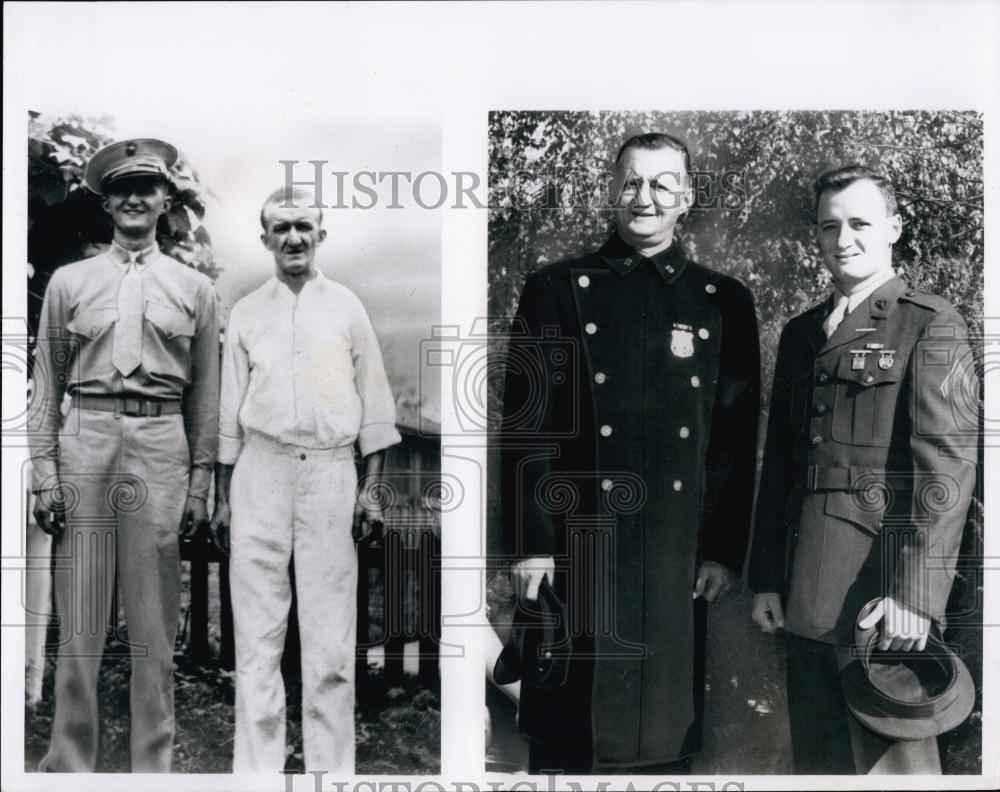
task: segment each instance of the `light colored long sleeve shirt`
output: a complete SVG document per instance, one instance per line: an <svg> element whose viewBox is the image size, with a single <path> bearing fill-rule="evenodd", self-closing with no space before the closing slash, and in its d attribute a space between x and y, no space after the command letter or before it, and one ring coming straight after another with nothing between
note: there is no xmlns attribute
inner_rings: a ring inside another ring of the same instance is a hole
<svg viewBox="0 0 1000 792"><path fill-rule="evenodd" d="M59 453L58 434L63 423L62 406L64 395L171 400L182 400L185 426L191 458L189 494L206 499L212 478L218 434L219 336L214 287L206 276L161 253L155 245L139 253L136 267L142 278L143 319L140 367L124 378L112 362L119 285L128 269L129 253L115 244L106 253L58 268L49 282L40 316L29 420L34 489L56 480Z"/></svg>
<svg viewBox="0 0 1000 792"><path fill-rule="evenodd" d="M223 353L218 462L234 465L248 434L257 434L279 443L320 450L358 443L364 456L401 441L395 426L395 404L387 380L378 341L362 303L350 290L318 273L297 295L275 277L236 303L230 314Z"/></svg>

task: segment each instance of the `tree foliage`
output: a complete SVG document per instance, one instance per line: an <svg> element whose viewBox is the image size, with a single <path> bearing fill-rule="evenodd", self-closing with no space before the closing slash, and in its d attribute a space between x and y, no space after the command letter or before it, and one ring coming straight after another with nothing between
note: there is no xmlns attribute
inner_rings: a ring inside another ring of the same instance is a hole
<svg viewBox="0 0 1000 792"><path fill-rule="evenodd" d="M113 122L109 117L85 118L75 114L51 117L31 112L29 123L29 229L33 232L41 226L46 234L29 234L29 261L33 266L46 265L51 268L86 256L89 246L110 242L113 230L109 219L100 207L100 199L88 191L83 182L86 164L95 152L112 141ZM212 256L211 238L204 224L205 206L197 174L182 154L172 170L174 190L171 210L162 217L157 229L157 241L164 252L214 279L218 276L218 268ZM79 216L68 224L69 233L61 233L56 220L66 220L72 211Z"/></svg>
<svg viewBox="0 0 1000 792"><path fill-rule="evenodd" d="M861 163L884 173L896 188L905 229L893 252L899 273L913 286L941 295L954 304L967 321L982 376L984 251L983 116L972 111L809 111L713 112L494 112L490 117L489 307L494 360L502 360L504 339L526 276L543 264L596 249L612 230L609 202L613 163L619 144L630 135L650 131L666 131L687 141L702 190L680 229L680 240L695 261L741 279L754 294L761 335L763 408L767 408L778 337L786 321L829 295L831 283L816 246L812 183L820 171L837 164ZM982 460L980 478L960 550L963 560L952 591L949 613L962 615L949 633L978 682L982 677L982 582L978 572L983 551ZM961 727L940 738L946 772L980 772L982 714L978 699L975 712ZM489 381L489 414L495 423L501 409L502 368L497 367ZM488 495L492 544L497 545L499 502L495 480L491 480ZM763 668L761 641L749 640L742 663L757 670ZM719 620L718 630L732 628ZM490 465L499 462L493 450Z"/></svg>
<svg viewBox="0 0 1000 792"><path fill-rule="evenodd" d="M769 382L778 335L785 321L828 295L831 284L816 247L812 182L821 169L855 161L881 171L896 185L905 232L895 248L896 263L909 283L945 297L958 306L974 333L981 328L984 250L982 116L968 111L831 112L764 111L760 112L616 112L612 113L498 112L490 115L490 311L495 332L504 333L526 275L544 263L597 248L612 229L607 205L614 157L621 142L632 133L665 130L687 141L702 189L679 234L687 250L698 262L740 278L754 293L760 320L765 382Z"/></svg>
<svg viewBox="0 0 1000 792"><path fill-rule="evenodd" d="M35 334L43 296L51 274L60 266L96 254L112 241L113 229L109 218L101 206L100 198L89 191L83 181L86 164L95 152L114 140L114 121L109 117L85 117L75 114L49 116L31 111L29 115L28 154L28 251L29 277L28 323L31 336ZM182 154L172 173L175 188L171 210L158 222L157 242L165 253L216 280L219 270L213 256L210 236L204 224L205 206L202 197L204 189L195 172Z"/></svg>

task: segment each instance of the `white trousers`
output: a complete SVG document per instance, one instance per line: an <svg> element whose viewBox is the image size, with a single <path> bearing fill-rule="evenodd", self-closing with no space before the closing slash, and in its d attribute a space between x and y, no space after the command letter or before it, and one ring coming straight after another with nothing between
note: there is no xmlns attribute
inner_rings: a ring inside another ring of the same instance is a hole
<svg viewBox="0 0 1000 792"><path fill-rule="evenodd" d="M354 773L355 741L354 709L357 561L351 527L357 482L351 447L319 451L278 444L253 436L244 448L235 467L231 487L231 553L230 568L236 662L236 725L233 772L281 773L285 763L285 692L280 670L292 594L288 562L293 561L301 639L304 757L306 769L343 774Z"/></svg>

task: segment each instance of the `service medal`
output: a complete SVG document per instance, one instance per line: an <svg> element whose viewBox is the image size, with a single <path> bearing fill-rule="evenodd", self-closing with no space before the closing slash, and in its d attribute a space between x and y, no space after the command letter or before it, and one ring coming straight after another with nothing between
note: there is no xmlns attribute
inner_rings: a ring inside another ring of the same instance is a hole
<svg viewBox="0 0 1000 792"><path fill-rule="evenodd" d="M882 370L887 370L893 367L895 350L884 350L879 353L878 367Z"/></svg>
<svg viewBox="0 0 1000 792"><path fill-rule="evenodd" d="M693 329L691 326L675 323L672 330L670 348L673 355L680 358L687 358L692 356L694 352L693 337Z"/></svg>
<svg viewBox="0 0 1000 792"><path fill-rule="evenodd" d="M859 350L855 349L850 351L852 356L851 370L856 371L865 369L865 364L866 356L872 351L867 349Z"/></svg>

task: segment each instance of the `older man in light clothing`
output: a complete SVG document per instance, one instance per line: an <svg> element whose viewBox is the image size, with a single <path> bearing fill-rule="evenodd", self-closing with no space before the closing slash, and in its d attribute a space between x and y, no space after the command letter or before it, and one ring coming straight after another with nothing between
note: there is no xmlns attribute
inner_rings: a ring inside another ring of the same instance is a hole
<svg viewBox="0 0 1000 792"><path fill-rule="evenodd" d="M261 212L262 242L275 255L276 275L234 305L227 328L223 357L216 509L211 528L215 541L226 546L231 519L231 574L237 673L234 772L281 772L285 761L285 694L280 669L291 599L289 561L294 564L302 649L304 759L308 770L353 773L355 752L354 693L357 567L351 517L372 523L381 518L377 495L385 448L401 440L395 426L395 410L376 337L363 305L351 291L316 271L315 252L327 235L311 194L281 189L269 196ZM366 461L366 472L359 489L353 460L356 440Z"/></svg>

